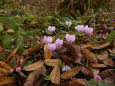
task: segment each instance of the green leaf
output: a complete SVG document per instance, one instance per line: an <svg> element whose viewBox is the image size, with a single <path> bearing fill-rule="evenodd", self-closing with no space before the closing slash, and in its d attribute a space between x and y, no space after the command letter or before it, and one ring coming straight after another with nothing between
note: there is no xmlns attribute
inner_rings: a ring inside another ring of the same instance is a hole
<svg viewBox="0 0 115 86"><path fill-rule="evenodd" d="M11 43L12 36L11 35L5 34L3 37L3 46L6 48L10 48L12 46L10 45Z"/></svg>
<svg viewBox="0 0 115 86"><path fill-rule="evenodd" d="M33 63L33 61L27 61L24 65L24 67L29 65Z"/></svg>
<svg viewBox="0 0 115 86"><path fill-rule="evenodd" d="M24 0L19 0L20 3L24 2L22 1Z"/></svg>
<svg viewBox="0 0 115 86"><path fill-rule="evenodd" d="M113 30L113 32L112 30L106 40L106 42L113 42L111 41L115 40L115 30Z"/></svg>
<svg viewBox="0 0 115 86"><path fill-rule="evenodd" d="M0 23L0 32L3 31L4 27L3 29L3 24Z"/></svg>
<svg viewBox="0 0 115 86"><path fill-rule="evenodd" d="M47 28L45 28L45 33L48 33L46 34L51 35L52 33L53 32L49 32Z"/></svg>
<svg viewBox="0 0 115 86"><path fill-rule="evenodd" d="M50 75L47 75L43 77L43 80L50 80Z"/></svg>

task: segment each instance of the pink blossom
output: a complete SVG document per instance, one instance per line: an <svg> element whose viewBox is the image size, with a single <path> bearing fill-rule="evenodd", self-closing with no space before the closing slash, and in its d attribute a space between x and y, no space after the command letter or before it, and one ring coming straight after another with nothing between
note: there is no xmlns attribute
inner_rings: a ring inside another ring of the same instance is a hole
<svg viewBox="0 0 115 86"><path fill-rule="evenodd" d="M15 72L20 72L21 71L21 67L17 67L15 70L17 71Z"/></svg>
<svg viewBox="0 0 115 86"><path fill-rule="evenodd" d="M94 80L99 81L103 79L99 76L99 75L95 75L94 78Z"/></svg>
<svg viewBox="0 0 115 86"><path fill-rule="evenodd" d="M12 69L8 70L12 73L14 72L14 69Z"/></svg>
<svg viewBox="0 0 115 86"><path fill-rule="evenodd" d="M72 22L70 21L66 21L65 25L66 24L69 28L71 26Z"/></svg>
<svg viewBox="0 0 115 86"><path fill-rule="evenodd" d="M52 51L55 51L56 47L56 44L54 43L52 44L48 44L48 49Z"/></svg>
<svg viewBox="0 0 115 86"><path fill-rule="evenodd" d="M65 65L62 69L62 71L66 71L71 69L69 65Z"/></svg>
<svg viewBox="0 0 115 86"><path fill-rule="evenodd" d="M55 31L56 27L55 29L55 26L49 26L48 29L49 32L51 32Z"/></svg>
<svg viewBox="0 0 115 86"><path fill-rule="evenodd" d="M85 30L85 26L83 25L79 25L74 28L79 32L84 32Z"/></svg>
<svg viewBox="0 0 115 86"><path fill-rule="evenodd" d="M47 44L52 42L52 37L51 36L47 37L45 35L43 41Z"/></svg>
<svg viewBox="0 0 115 86"><path fill-rule="evenodd" d="M60 48L58 47L61 47L63 44L63 40L60 40L59 38L55 41L56 47Z"/></svg>
<svg viewBox="0 0 115 86"><path fill-rule="evenodd" d="M92 35L93 29L92 27L88 27L86 24L85 28L85 32L84 33L88 35Z"/></svg>
<svg viewBox="0 0 115 86"><path fill-rule="evenodd" d="M66 34L65 38L66 36L66 41L69 43L71 43L75 41L75 35L73 34L74 35Z"/></svg>
<svg viewBox="0 0 115 86"><path fill-rule="evenodd" d="M88 35L92 35L93 31L93 28L92 27L88 27L88 25L84 26L85 25L79 25L75 27L76 30L80 32L82 32Z"/></svg>

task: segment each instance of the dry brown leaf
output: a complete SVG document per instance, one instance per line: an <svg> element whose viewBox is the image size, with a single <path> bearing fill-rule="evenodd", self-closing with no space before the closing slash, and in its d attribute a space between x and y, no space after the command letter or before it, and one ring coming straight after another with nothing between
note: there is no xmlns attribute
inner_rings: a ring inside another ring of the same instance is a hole
<svg viewBox="0 0 115 86"><path fill-rule="evenodd" d="M39 22L33 21L29 23L31 24L29 25L37 24Z"/></svg>
<svg viewBox="0 0 115 86"><path fill-rule="evenodd" d="M44 61L40 61L36 62L27 66L22 69L26 71L31 71L38 70L38 69L43 67L44 65Z"/></svg>
<svg viewBox="0 0 115 86"><path fill-rule="evenodd" d="M8 30L4 32L8 33L12 33L16 32L12 29L8 29Z"/></svg>
<svg viewBox="0 0 115 86"><path fill-rule="evenodd" d="M93 76L93 73L92 68L85 66L81 68L81 72L86 76Z"/></svg>
<svg viewBox="0 0 115 86"><path fill-rule="evenodd" d="M92 68L93 76L95 76L99 74L100 72L100 70L95 68Z"/></svg>
<svg viewBox="0 0 115 86"><path fill-rule="evenodd" d="M77 73L78 75L78 73L81 69L82 68L78 66L78 67L73 68L69 70L68 70L61 74L61 78L64 79L68 79L76 75Z"/></svg>
<svg viewBox="0 0 115 86"><path fill-rule="evenodd" d="M102 78L103 79L108 78L106 77L114 76L115 74L115 69L108 69L104 71L103 71L99 74Z"/></svg>
<svg viewBox="0 0 115 86"><path fill-rule="evenodd" d="M61 58L63 62L68 63L74 63L76 61L74 59L66 55L61 55Z"/></svg>
<svg viewBox="0 0 115 86"><path fill-rule="evenodd" d="M0 67L8 69L11 69L11 67L4 62L2 61L0 61Z"/></svg>
<svg viewBox="0 0 115 86"><path fill-rule="evenodd" d="M47 59L51 59L51 58L53 54L53 52L47 49L47 45L45 45L44 48L44 58Z"/></svg>
<svg viewBox="0 0 115 86"><path fill-rule="evenodd" d="M39 81L40 75L45 75L46 73L46 69L47 68L43 67L39 69L35 71L34 71L31 73L29 75L25 83L24 82L24 86L37 86L35 85L39 83L36 83L41 81Z"/></svg>
<svg viewBox="0 0 115 86"><path fill-rule="evenodd" d="M2 46L0 46L0 53L4 51L2 50L4 50Z"/></svg>
<svg viewBox="0 0 115 86"><path fill-rule="evenodd" d="M76 50L74 45L68 43L64 43L63 46L67 49L66 53L68 54L74 59L76 55Z"/></svg>
<svg viewBox="0 0 115 86"><path fill-rule="evenodd" d="M24 83L26 81L27 77L23 72L18 72L17 75L16 75L19 80Z"/></svg>
<svg viewBox="0 0 115 86"><path fill-rule="evenodd" d="M47 66L53 66L58 65L62 62L61 61L60 59L48 59L44 60L44 61Z"/></svg>
<svg viewBox="0 0 115 86"><path fill-rule="evenodd" d="M75 63L81 63L81 60L83 56L82 56L80 47L78 46L75 47L76 51Z"/></svg>
<svg viewBox="0 0 115 86"><path fill-rule="evenodd" d="M91 48L95 45L85 45L80 48Z"/></svg>
<svg viewBox="0 0 115 86"><path fill-rule="evenodd" d="M107 77L106 78L102 80L105 82L110 83L115 83L115 75Z"/></svg>
<svg viewBox="0 0 115 86"><path fill-rule="evenodd" d="M7 75L12 73L7 69L3 68L2 68L0 68L0 75Z"/></svg>
<svg viewBox="0 0 115 86"><path fill-rule="evenodd" d="M90 61L94 63L98 63L98 61L96 55L87 49L81 49L83 55Z"/></svg>
<svg viewBox="0 0 115 86"><path fill-rule="evenodd" d="M102 49L107 47L110 46L111 43L107 43L102 45L91 47L91 49Z"/></svg>
<svg viewBox="0 0 115 86"><path fill-rule="evenodd" d="M35 51L39 50L43 44L41 43L35 43L37 44L33 47L25 50L23 54L23 55L27 55L30 54Z"/></svg>
<svg viewBox="0 0 115 86"><path fill-rule="evenodd" d="M113 49L108 49L110 53L111 54L115 54L115 48L111 48Z"/></svg>
<svg viewBox="0 0 115 86"><path fill-rule="evenodd" d="M18 49L18 47L14 49L13 49L11 53L10 53L8 57L5 61L7 63L9 63L12 59L13 55L14 57Z"/></svg>
<svg viewBox="0 0 115 86"><path fill-rule="evenodd" d="M97 55L97 57L99 60L103 60L108 58L108 51L105 51L101 53L102 54Z"/></svg>
<svg viewBox="0 0 115 86"><path fill-rule="evenodd" d="M92 64L92 67L97 68L102 68L109 67L104 64Z"/></svg>
<svg viewBox="0 0 115 86"><path fill-rule="evenodd" d="M103 62L103 63L107 65L112 66L114 65L114 61L110 58L106 58L108 59L104 59Z"/></svg>
<svg viewBox="0 0 115 86"><path fill-rule="evenodd" d="M50 78L51 82L55 84L59 84L60 82L60 69L59 65L55 65L55 66L51 72L50 74Z"/></svg>
<svg viewBox="0 0 115 86"><path fill-rule="evenodd" d="M2 76L4 77L0 78L0 86L12 86L15 82L15 81L12 77Z"/></svg>

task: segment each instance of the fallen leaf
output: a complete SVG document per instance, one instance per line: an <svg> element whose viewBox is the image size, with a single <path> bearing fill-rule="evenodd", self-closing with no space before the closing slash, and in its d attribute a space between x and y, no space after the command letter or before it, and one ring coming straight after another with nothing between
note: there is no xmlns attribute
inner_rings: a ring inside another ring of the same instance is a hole
<svg viewBox="0 0 115 86"><path fill-rule="evenodd" d="M112 66L114 65L114 61L110 58L106 58L108 59L104 59L103 62L103 63L107 65Z"/></svg>
<svg viewBox="0 0 115 86"><path fill-rule="evenodd" d="M8 69L10 69L12 68L3 61L0 61L0 67Z"/></svg>
<svg viewBox="0 0 115 86"><path fill-rule="evenodd" d="M114 76L115 76L115 69L108 69L103 71L99 74L103 80L104 79L107 77Z"/></svg>
<svg viewBox="0 0 115 86"><path fill-rule="evenodd" d="M92 67L97 68L102 68L109 67L107 65L103 64L92 64L91 68Z"/></svg>
<svg viewBox="0 0 115 86"><path fill-rule="evenodd" d="M53 66L58 65L62 62L61 61L60 59L48 59L44 60L44 61L47 66Z"/></svg>
<svg viewBox="0 0 115 86"><path fill-rule="evenodd" d="M16 53L18 49L18 47L14 49L13 49L11 53L10 53L8 57L5 61L7 63L9 63L12 59L12 58Z"/></svg>
<svg viewBox="0 0 115 86"><path fill-rule="evenodd" d="M82 57L83 57L81 53L81 48L78 46L75 47L76 51L75 63L81 63Z"/></svg>
<svg viewBox="0 0 115 86"><path fill-rule="evenodd" d="M60 82L60 69L59 65L55 65L53 69L50 74L50 78L51 82L55 84L59 84Z"/></svg>
<svg viewBox="0 0 115 86"><path fill-rule="evenodd" d="M96 55L87 49L81 49L83 55L90 61L94 63L98 63L98 61Z"/></svg>
<svg viewBox="0 0 115 86"><path fill-rule="evenodd" d="M44 65L44 61L40 61L36 62L27 66L22 69L26 71L31 71L38 70L38 69L43 67Z"/></svg>
<svg viewBox="0 0 115 86"><path fill-rule="evenodd" d="M66 55L61 55L61 60L66 63L74 63L76 61L74 59Z"/></svg>
<svg viewBox="0 0 115 86"><path fill-rule="evenodd" d="M29 74L28 79L27 77L25 84L24 82L24 86L36 86L36 83L37 85L39 81L40 83L39 79L41 75L45 75L46 73L46 69L47 68L43 67L35 71L33 71L33 72ZM39 86L39 85L38 84L38 86Z"/></svg>
<svg viewBox="0 0 115 86"><path fill-rule="evenodd" d="M2 46L0 46L0 53L4 51L4 50Z"/></svg>
<svg viewBox="0 0 115 86"><path fill-rule="evenodd" d="M47 49L47 45L45 45L44 48L44 58L47 59L51 59L51 58L53 54L53 52Z"/></svg>
<svg viewBox="0 0 115 86"><path fill-rule="evenodd" d="M4 32L8 33L12 33L16 32L12 29L8 29L8 30Z"/></svg>
<svg viewBox="0 0 115 86"><path fill-rule="evenodd" d="M77 73L78 75L78 73L81 69L82 68L78 66L78 67L73 68L69 70L68 70L61 74L61 78L64 79L68 79L76 75Z"/></svg>
<svg viewBox="0 0 115 86"><path fill-rule="evenodd" d="M24 55L28 55L34 52L35 51L37 51L41 48L42 44L43 43L37 43L35 46L25 50L23 54Z"/></svg>
<svg viewBox="0 0 115 86"><path fill-rule="evenodd" d="M31 24L29 25L33 25L39 23L35 21L33 21L29 23Z"/></svg>
<svg viewBox="0 0 115 86"><path fill-rule="evenodd" d="M76 50L74 45L68 43L64 43L63 46L67 49L66 53L68 54L74 59L76 55Z"/></svg>
<svg viewBox="0 0 115 86"><path fill-rule="evenodd" d="M106 44L95 46L90 48L93 49L102 49L107 47L110 46L111 43L106 43Z"/></svg>
<svg viewBox="0 0 115 86"><path fill-rule="evenodd" d="M93 76L95 76L99 74L100 73L100 69L94 68L92 68Z"/></svg>
<svg viewBox="0 0 115 86"><path fill-rule="evenodd" d="M110 83L115 83L115 75L107 77L106 78L102 80L105 82Z"/></svg>
<svg viewBox="0 0 115 86"><path fill-rule="evenodd" d="M82 67L81 68L81 72L86 76L93 76L93 72L91 67L84 66Z"/></svg>
<svg viewBox="0 0 115 86"><path fill-rule="evenodd" d="M12 86L15 82L15 81L12 77L2 76L4 77L0 78L0 86Z"/></svg>
<svg viewBox="0 0 115 86"><path fill-rule="evenodd" d="M91 48L95 45L85 45L80 48L88 48L86 49Z"/></svg>
<svg viewBox="0 0 115 86"><path fill-rule="evenodd" d="M105 51L101 53L102 54L97 55L97 57L99 60L103 60L108 58L108 51Z"/></svg>
<svg viewBox="0 0 115 86"><path fill-rule="evenodd" d="M0 68L0 77L4 75L8 75L12 73L7 69L3 68Z"/></svg>

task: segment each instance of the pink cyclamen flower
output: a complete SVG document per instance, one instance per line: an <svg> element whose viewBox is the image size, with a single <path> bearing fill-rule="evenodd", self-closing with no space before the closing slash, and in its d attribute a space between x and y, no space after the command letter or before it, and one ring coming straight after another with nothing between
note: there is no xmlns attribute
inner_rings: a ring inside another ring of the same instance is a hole
<svg viewBox="0 0 115 86"><path fill-rule="evenodd" d="M60 48L63 44L63 40L60 40L59 38L55 41L56 47Z"/></svg>
<svg viewBox="0 0 115 86"><path fill-rule="evenodd" d="M88 27L86 24L85 28L85 32L84 33L88 35L92 35L93 29L92 27Z"/></svg>
<svg viewBox="0 0 115 86"><path fill-rule="evenodd" d="M73 34L74 35L66 34L65 38L66 36L66 41L69 43L71 43L75 41L75 35Z"/></svg>
<svg viewBox="0 0 115 86"><path fill-rule="evenodd" d="M62 69L63 72L71 69L69 65L65 65Z"/></svg>
<svg viewBox="0 0 115 86"><path fill-rule="evenodd" d="M54 43L52 44L48 44L48 49L52 51L55 51L56 47L56 44Z"/></svg>
<svg viewBox="0 0 115 86"><path fill-rule="evenodd" d="M15 70L16 72L20 72L21 71L21 67L17 67Z"/></svg>
<svg viewBox="0 0 115 86"><path fill-rule="evenodd" d="M94 80L99 81L103 79L99 76L99 75L95 75L94 78Z"/></svg>
<svg viewBox="0 0 115 86"><path fill-rule="evenodd" d="M12 69L8 70L12 73L14 72L14 69Z"/></svg>
<svg viewBox="0 0 115 86"><path fill-rule="evenodd" d="M48 37L44 36L43 41L47 44L52 42L52 37L50 36Z"/></svg>
<svg viewBox="0 0 115 86"><path fill-rule="evenodd" d="M49 26L48 29L49 32L51 32L55 31L56 27L55 29L55 26Z"/></svg>
<svg viewBox="0 0 115 86"><path fill-rule="evenodd" d="M65 25L66 24L69 28L72 24L72 22L71 21L66 21Z"/></svg>
<svg viewBox="0 0 115 86"><path fill-rule="evenodd" d="M83 25L79 25L74 28L79 32L85 32L85 26Z"/></svg>

